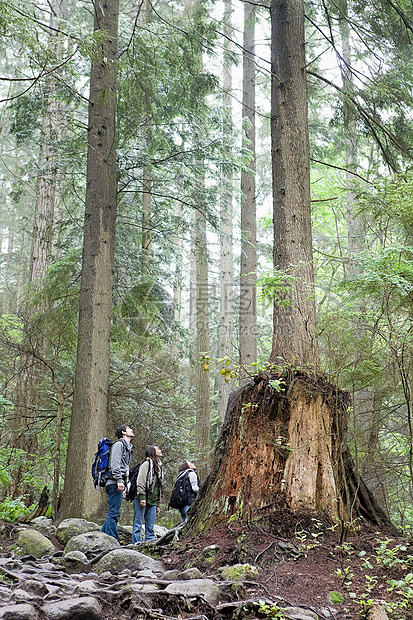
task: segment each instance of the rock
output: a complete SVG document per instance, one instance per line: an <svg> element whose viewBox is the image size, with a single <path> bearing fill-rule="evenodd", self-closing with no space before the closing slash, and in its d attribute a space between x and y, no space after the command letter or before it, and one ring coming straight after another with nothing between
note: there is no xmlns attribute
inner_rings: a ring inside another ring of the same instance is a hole
<svg viewBox="0 0 413 620"><path fill-rule="evenodd" d="M177 580L180 573L180 571L176 569L172 569L165 572L162 577L164 580L171 581Z"/></svg>
<svg viewBox="0 0 413 620"><path fill-rule="evenodd" d="M96 592L96 591L101 588L91 579L87 579L82 581L76 586L76 594L84 594L82 595L92 594Z"/></svg>
<svg viewBox="0 0 413 620"><path fill-rule="evenodd" d="M225 566L220 569L221 578L225 580L235 581L254 580L258 575L258 568L250 564L237 564L230 566Z"/></svg>
<svg viewBox="0 0 413 620"><path fill-rule="evenodd" d="M36 610L32 605L28 604L20 604L16 605L12 605L0 608L0 620L38 620L38 616Z"/></svg>
<svg viewBox="0 0 413 620"><path fill-rule="evenodd" d="M47 596L48 590L45 584L36 580L28 579L21 582L19 588L23 590L32 595L42 597Z"/></svg>
<svg viewBox="0 0 413 620"><path fill-rule="evenodd" d="M330 607L324 607L320 609L320 613L326 617L327 618L334 618L338 611L336 608Z"/></svg>
<svg viewBox="0 0 413 620"><path fill-rule="evenodd" d="M282 609L283 614L290 620L319 620L318 615L314 612L308 609L295 607L288 607Z"/></svg>
<svg viewBox="0 0 413 620"><path fill-rule="evenodd" d="M118 524L118 530L119 538L121 545L126 545L131 544L132 536L132 526L126 526Z"/></svg>
<svg viewBox="0 0 413 620"><path fill-rule="evenodd" d="M177 579L182 580L201 579L203 576L201 572L195 567L191 568L189 568L184 571L180 572Z"/></svg>
<svg viewBox="0 0 413 620"><path fill-rule="evenodd" d="M386 612L381 605L377 603L373 603L368 615L368 620L388 620L388 616Z"/></svg>
<svg viewBox="0 0 413 620"><path fill-rule="evenodd" d="M56 530L56 537L62 545L66 545L70 539L81 534L84 534L88 532L99 531L100 527L95 523L83 519L71 518L62 521Z"/></svg>
<svg viewBox="0 0 413 620"><path fill-rule="evenodd" d="M100 531L93 531L78 535L70 539L66 545L64 550L66 555L72 551L81 551L86 554L89 552L94 552L109 551L113 549L120 548L119 542L114 538Z"/></svg>
<svg viewBox="0 0 413 620"><path fill-rule="evenodd" d="M102 610L97 600L93 597L79 597L56 602L45 605L42 609L48 618L55 620L101 620L102 614Z"/></svg>
<svg viewBox="0 0 413 620"><path fill-rule="evenodd" d="M151 578L156 578L156 576L154 572L152 570L148 569L144 569L135 572L134 576L140 578L138 577ZM164 575L163 578L164 580Z"/></svg>
<svg viewBox="0 0 413 620"><path fill-rule="evenodd" d="M12 599L15 604L26 603L34 603L39 601L42 602L42 598L34 595L20 588L18 588L13 591Z"/></svg>
<svg viewBox="0 0 413 620"><path fill-rule="evenodd" d="M82 551L77 550L71 551L66 554L65 555L62 560L62 565L65 566L67 573L71 574L83 571L85 565L88 561L87 557Z"/></svg>
<svg viewBox="0 0 413 620"><path fill-rule="evenodd" d="M163 591L169 594L182 595L187 597L202 596L210 605L214 606L219 603L220 593L219 589L213 581L209 579L196 579L192 580L182 580L171 583Z"/></svg>
<svg viewBox="0 0 413 620"><path fill-rule="evenodd" d="M14 547L16 555L23 555L30 554L38 558L42 557L45 555L53 553L56 549L49 539L44 536L39 532L35 530L22 530L18 532L16 543Z"/></svg>
<svg viewBox="0 0 413 620"><path fill-rule="evenodd" d="M50 534L54 535L57 529L53 522L53 520L43 516L44 517L38 517L32 520L31 523L35 529L46 533L50 535Z"/></svg>
<svg viewBox="0 0 413 620"><path fill-rule="evenodd" d="M144 554L132 549L124 549L120 548L111 551L98 561L95 566L95 571L100 574L106 571L117 574L126 569L133 571L148 569L157 573L163 573L163 564L157 560L155 560Z"/></svg>

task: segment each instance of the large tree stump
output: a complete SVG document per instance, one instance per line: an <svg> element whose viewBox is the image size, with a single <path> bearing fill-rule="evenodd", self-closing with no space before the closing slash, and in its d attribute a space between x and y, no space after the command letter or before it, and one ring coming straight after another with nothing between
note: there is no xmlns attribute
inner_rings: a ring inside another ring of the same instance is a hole
<svg viewBox="0 0 413 620"><path fill-rule="evenodd" d="M267 503L277 503L292 510L307 509L324 513L334 522L341 523L343 531L358 516L378 525L390 525L390 521L358 475L346 443L347 412L350 402L349 395L319 376L294 370L286 376L261 374L238 387L230 396L225 420L215 451L212 470L200 489L199 495L191 510L191 532L202 531L229 520L232 515L250 516ZM275 386L281 378L284 382L282 391L277 391Z"/></svg>

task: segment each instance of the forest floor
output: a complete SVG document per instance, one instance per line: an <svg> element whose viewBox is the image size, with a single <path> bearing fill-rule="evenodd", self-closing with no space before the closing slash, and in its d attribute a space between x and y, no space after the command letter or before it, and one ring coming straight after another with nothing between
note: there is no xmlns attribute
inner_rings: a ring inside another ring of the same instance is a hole
<svg viewBox="0 0 413 620"><path fill-rule="evenodd" d="M214 574L221 566L238 563L249 563L259 568L259 574L255 584L250 581L244 593L241 588L237 594L239 599L261 596L265 599L280 601L280 606L302 606L313 610L322 616L330 610L330 617L342 620L365 617L373 602L381 605L392 619L409 620L413 619L413 563L413 545L403 538L396 536L394 530L386 532L365 524L349 535L345 541L341 543L336 530L318 514L280 510L263 514L260 519L249 523L235 522L219 526L209 532L193 537L182 538L175 553L166 558L168 563L175 568L185 568L195 566L205 573ZM217 545L219 549L212 564L203 557L202 550L208 545Z"/></svg>
<svg viewBox="0 0 413 620"><path fill-rule="evenodd" d="M337 531L318 514L277 510L267 511L251 522L234 521L195 536L182 532L180 540L172 546L156 548L152 546L151 555L162 559L167 569L185 569L196 566L205 577L217 575L221 567L238 563L255 565L259 574L232 586L231 601L244 601L255 599L270 600L280 607L292 606L310 608L322 619L351 620L365 617L371 602L378 602L387 612L389 618L396 620L413 620L413 590L411 586L413 579L413 544L391 532L379 532L376 528L363 525L340 543ZM15 541L18 527L9 527L7 536L0 539L0 553L7 553ZM245 607L245 613L237 612L236 618L280 618L268 609L266 614L248 613ZM105 609L105 618L126 618L115 609ZM204 548L215 545L212 557L205 557ZM226 613L215 614L213 618L228 618L228 609ZM62 548L54 537L50 537L57 548ZM188 614L183 613L178 616L183 620Z"/></svg>

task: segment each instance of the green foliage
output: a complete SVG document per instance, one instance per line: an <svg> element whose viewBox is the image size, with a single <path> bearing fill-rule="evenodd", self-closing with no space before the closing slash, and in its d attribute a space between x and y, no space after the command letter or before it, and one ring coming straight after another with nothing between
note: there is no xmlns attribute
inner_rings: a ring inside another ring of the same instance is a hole
<svg viewBox="0 0 413 620"><path fill-rule="evenodd" d="M6 497L4 501L0 503L0 520L12 522L18 521L20 517L23 517L30 513L33 507L27 507L21 498L13 499Z"/></svg>
<svg viewBox="0 0 413 620"><path fill-rule="evenodd" d="M259 604L258 612L265 617L271 620L285 619L286 617L280 608L274 603L271 604L261 600Z"/></svg>

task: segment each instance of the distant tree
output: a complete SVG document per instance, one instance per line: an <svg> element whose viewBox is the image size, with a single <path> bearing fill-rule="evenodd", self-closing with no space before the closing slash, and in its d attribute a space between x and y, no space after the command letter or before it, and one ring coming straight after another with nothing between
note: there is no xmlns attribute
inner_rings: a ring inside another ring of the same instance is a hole
<svg viewBox="0 0 413 620"><path fill-rule="evenodd" d="M249 155L249 160L241 175L241 226L240 289L239 342L239 350L241 369L241 374L245 375L251 364L257 362L257 317L256 296L257 262L256 186L255 177L256 173L255 132L255 88L256 74L255 41L256 8L254 3L244 2L243 66L243 88L242 111L245 128L243 132L243 147Z"/></svg>
<svg viewBox="0 0 413 620"><path fill-rule="evenodd" d="M62 128L62 106L56 94L57 83L52 73L44 81L44 96L42 100L42 118L32 239L29 274L29 289L33 290L38 286L45 275L53 254L53 240L55 220L55 211L61 187L61 174L58 168L59 154L58 149ZM42 406L40 386L44 370L41 360L43 352L42 335L32 330L20 356L19 370L14 397L15 419L12 427L13 433L12 444L14 448L24 450L28 456L28 461L32 461L35 457L37 446L37 427L36 422L39 410ZM66 0L55 0L50 4L49 35L48 52L57 62L62 53L62 38L60 30L61 21L66 18ZM21 486L25 465L21 465L13 473L13 495L26 491ZM42 306L31 304L30 295L25 299L25 321L30 322L30 318L38 312L42 312Z"/></svg>

